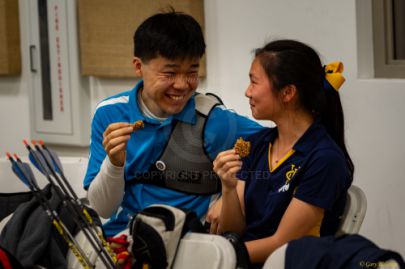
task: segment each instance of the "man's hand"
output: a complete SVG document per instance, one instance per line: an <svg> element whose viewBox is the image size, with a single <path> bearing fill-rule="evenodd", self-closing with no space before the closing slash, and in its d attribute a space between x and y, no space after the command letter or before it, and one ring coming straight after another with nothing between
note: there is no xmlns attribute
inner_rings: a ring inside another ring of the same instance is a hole
<svg viewBox="0 0 405 269"><path fill-rule="evenodd" d="M111 163L115 166L121 167L125 165L126 151L126 147L129 140L131 134L134 130L133 125L123 122L116 122L118 123L113 123L109 125L103 134L104 139L102 143L106 152L109 157Z"/></svg>
<svg viewBox="0 0 405 269"><path fill-rule="evenodd" d="M222 198L219 198L209 209L206 218L206 222L210 223L210 233L215 234L222 234L222 231L219 226L219 220L221 212L222 204Z"/></svg>

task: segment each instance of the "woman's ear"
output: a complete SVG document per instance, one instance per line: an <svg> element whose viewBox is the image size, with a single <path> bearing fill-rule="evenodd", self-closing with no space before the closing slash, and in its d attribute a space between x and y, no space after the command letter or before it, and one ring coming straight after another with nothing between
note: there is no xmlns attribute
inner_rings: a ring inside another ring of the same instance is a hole
<svg viewBox="0 0 405 269"><path fill-rule="evenodd" d="M296 86L292 84L291 84L289 85L288 85L283 88L281 93L282 97L282 101L285 103L289 103L296 98L297 98L298 94Z"/></svg>
<svg viewBox="0 0 405 269"><path fill-rule="evenodd" d="M138 57L134 57L133 60L133 65L135 73L136 76L138 77L142 77L142 64L143 66L142 60Z"/></svg>

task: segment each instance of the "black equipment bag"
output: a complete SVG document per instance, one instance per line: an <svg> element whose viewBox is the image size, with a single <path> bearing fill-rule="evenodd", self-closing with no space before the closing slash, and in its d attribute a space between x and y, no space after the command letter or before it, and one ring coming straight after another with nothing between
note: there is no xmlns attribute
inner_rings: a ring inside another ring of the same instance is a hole
<svg viewBox="0 0 405 269"><path fill-rule="evenodd" d="M67 268L66 259L66 255L69 249L67 244L55 229L46 213L42 207L33 196L29 201L21 204L16 210L11 218L1 232L0 239L1 245L10 253L26 268L30 268L39 265L46 268L59 269L63 269ZM42 191L47 198L50 205L56 211L63 222L72 235L76 235L80 230L69 211L58 196L55 189L48 184ZM92 209L88 208L89 213L93 219L96 225L101 227L101 222L97 214Z"/></svg>
<svg viewBox="0 0 405 269"><path fill-rule="evenodd" d="M20 204L30 201L33 196L31 192L19 192L17 193L0 193L0 221L14 212Z"/></svg>
<svg viewBox="0 0 405 269"><path fill-rule="evenodd" d="M133 217L130 223L130 234L133 240L132 246L130 248L135 259L135 263L132 268L143 268L144 264L148 265L150 269L156 269L171 268L174 261L179 243L182 236L188 231L203 233L206 232L201 223L194 212L188 212L168 205L156 204L146 208Z"/></svg>
<svg viewBox="0 0 405 269"><path fill-rule="evenodd" d="M136 261L132 268L138 269L142 268L146 263L150 269L163 269L172 267L181 238L188 232L203 233L208 233L194 212L186 211L167 205L156 204L149 206L132 218L130 222L130 233L133 242L130 248ZM235 233L225 233L224 236L232 245L235 251L237 259L237 269L246 269L250 267L250 262L248 253L245 244L239 235Z"/></svg>

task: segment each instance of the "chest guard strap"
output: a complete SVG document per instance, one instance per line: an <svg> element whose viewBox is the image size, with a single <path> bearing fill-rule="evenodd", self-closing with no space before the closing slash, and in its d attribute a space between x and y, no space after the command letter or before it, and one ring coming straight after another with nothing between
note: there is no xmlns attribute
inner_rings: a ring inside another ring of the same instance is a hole
<svg viewBox="0 0 405 269"><path fill-rule="evenodd" d="M145 173L141 176L133 179L135 183L153 184L182 192L193 194L214 194L220 192L221 188L220 180L213 170L212 160L208 156L204 148L204 130L206 121L209 114L214 107L223 103L220 99L214 95L197 94L195 97L196 107L196 124L193 125L177 121L173 127L172 132L161 157L150 167L149 173Z"/></svg>

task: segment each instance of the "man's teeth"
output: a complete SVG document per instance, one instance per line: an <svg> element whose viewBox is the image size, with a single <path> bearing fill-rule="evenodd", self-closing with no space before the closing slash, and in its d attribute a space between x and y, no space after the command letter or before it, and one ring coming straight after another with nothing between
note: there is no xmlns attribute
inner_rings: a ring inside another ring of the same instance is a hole
<svg viewBox="0 0 405 269"><path fill-rule="evenodd" d="M178 100L180 100L184 98L184 96L179 96L169 95L170 98L177 101Z"/></svg>

